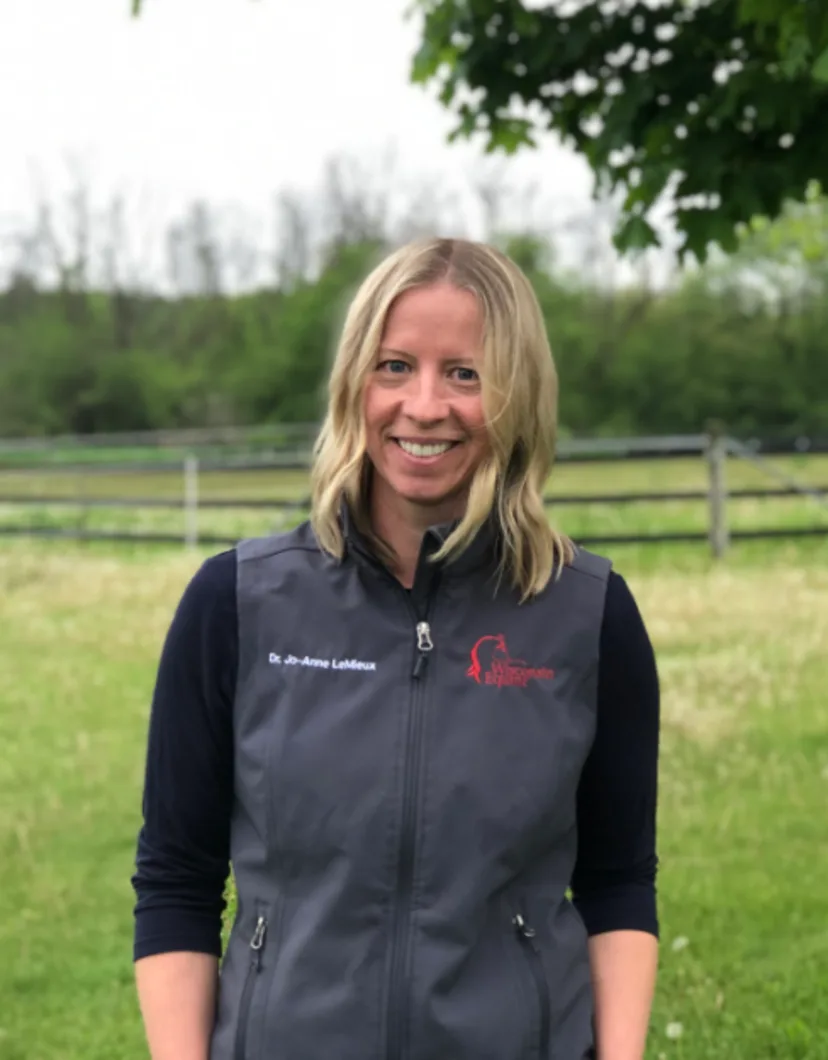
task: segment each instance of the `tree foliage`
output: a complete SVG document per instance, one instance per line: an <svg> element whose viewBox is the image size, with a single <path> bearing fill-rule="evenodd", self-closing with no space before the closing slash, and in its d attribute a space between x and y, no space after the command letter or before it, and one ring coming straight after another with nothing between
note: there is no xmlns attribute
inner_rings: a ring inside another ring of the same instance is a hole
<svg viewBox="0 0 828 1060"><path fill-rule="evenodd" d="M458 118L452 137L482 136L489 150L510 152L535 143L539 130L553 130L588 161L600 192L624 191L623 212L616 235L617 246L630 250L658 243L651 212L665 192L673 196L675 226L682 240L680 252L704 260L712 242L729 251L737 246L737 228L758 216L777 217L788 199L801 199L812 180L828 186L828 138L824 133L828 102L828 5L822 0L672 0L644 3L633 0L557 0L542 6L517 0L414 0L423 18L422 41L411 68L414 82L438 86L440 99Z"/></svg>
<svg viewBox="0 0 828 1060"><path fill-rule="evenodd" d="M293 259L283 251L275 264L278 282L240 294L227 293L215 280L229 271L229 251L215 240L208 255L215 267L183 278L181 291L174 296L127 284L103 289L69 269L55 288L20 270L0 294L0 436L316 421L322 412L330 356L348 299L380 253L399 240L398 234L376 230L372 219L369 234L348 220L324 246L312 271L304 271L305 249ZM812 194L809 203L789 206L775 223L757 223L743 231L735 255L715 259L668 290L595 288L556 267L555 247L531 232L503 235L497 240L525 270L539 298L561 378L561 418L564 431L585 435L697 432L714 416L741 434L828 432L828 252L828 203ZM221 230L212 220L204 229Z"/></svg>

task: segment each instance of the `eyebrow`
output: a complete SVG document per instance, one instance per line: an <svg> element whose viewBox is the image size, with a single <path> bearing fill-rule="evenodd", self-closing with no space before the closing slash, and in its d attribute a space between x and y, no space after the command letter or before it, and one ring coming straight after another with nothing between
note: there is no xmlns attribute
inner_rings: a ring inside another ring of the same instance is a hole
<svg viewBox="0 0 828 1060"><path fill-rule="evenodd" d="M395 348L382 346L378 352L382 354L388 354L415 359L415 355L408 351L400 350ZM474 363L475 359L470 353L465 355L458 355L442 358L444 363L456 363L465 362Z"/></svg>

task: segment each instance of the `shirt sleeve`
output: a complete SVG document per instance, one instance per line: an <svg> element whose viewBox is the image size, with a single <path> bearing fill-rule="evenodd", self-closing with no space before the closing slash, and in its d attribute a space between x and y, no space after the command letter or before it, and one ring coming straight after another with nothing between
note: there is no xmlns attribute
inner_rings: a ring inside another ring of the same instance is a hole
<svg viewBox="0 0 828 1060"><path fill-rule="evenodd" d="M229 841L233 796L232 708L238 663L235 550L209 558L190 581L176 610L161 653L151 707L143 799L143 824L138 837L135 871L132 881L137 901L135 907L134 959L172 951L204 952L220 957L220 938L225 886L229 869Z"/></svg>
<svg viewBox="0 0 828 1060"><path fill-rule="evenodd" d="M582 774L577 799L578 853L572 880L573 900L590 935L621 929L641 930L659 936L656 896L656 815L660 712L659 682L653 649L637 604L624 579L613 571L608 582L600 641L597 719L595 739Z"/></svg>

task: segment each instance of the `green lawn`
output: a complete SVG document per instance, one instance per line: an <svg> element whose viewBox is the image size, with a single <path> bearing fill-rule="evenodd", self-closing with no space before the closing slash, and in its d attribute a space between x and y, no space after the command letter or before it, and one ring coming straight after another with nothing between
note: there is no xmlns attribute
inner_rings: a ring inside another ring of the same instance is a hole
<svg viewBox="0 0 828 1060"><path fill-rule="evenodd" d="M648 1060L823 1060L828 1054L828 849L824 836L828 798L828 542L795 546L741 545L724 566L715 567L700 547L618 549L613 557L636 591L655 642L664 687L660 819L662 964ZM16 542L0 546L0 741L0 1041L1 1060L137 1060L145 1055L132 982L130 877L139 812L147 712L159 646L177 598L204 553Z"/></svg>

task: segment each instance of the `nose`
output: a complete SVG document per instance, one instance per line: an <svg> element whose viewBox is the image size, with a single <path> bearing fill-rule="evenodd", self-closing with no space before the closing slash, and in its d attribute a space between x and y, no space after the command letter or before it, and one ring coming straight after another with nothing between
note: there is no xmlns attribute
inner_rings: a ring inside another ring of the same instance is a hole
<svg viewBox="0 0 828 1060"><path fill-rule="evenodd" d="M413 374L404 398L402 411L409 419L425 426L443 421L448 416L448 406L444 381L438 372L422 370Z"/></svg>

